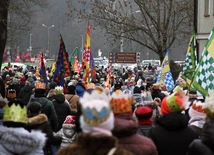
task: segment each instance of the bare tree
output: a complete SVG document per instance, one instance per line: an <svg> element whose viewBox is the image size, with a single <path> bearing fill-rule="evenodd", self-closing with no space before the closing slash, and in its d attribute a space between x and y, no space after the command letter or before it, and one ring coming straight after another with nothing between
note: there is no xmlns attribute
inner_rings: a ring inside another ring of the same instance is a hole
<svg viewBox="0 0 214 155"><path fill-rule="evenodd" d="M0 3L0 53L0 69L2 64L3 54L5 49L6 43L13 45L14 45L17 40L19 40L20 34L30 29L35 24L32 19L35 12L39 10L39 8L48 6L47 0L18 0L20 1L14 0L1 0Z"/></svg>
<svg viewBox="0 0 214 155"><path fill-rule="evenodd" d="M93 20L97 24L106 30L106 33L113 35L117 39L122 41L125 39L133 41L143 46L147 47L151 51L157 53L161 61L162 61L165 55L166 51L173 43L177 39L183 39L191 34L193 26L193 1L179 0L89 0L79 0L78 3L71 0L67 0L70 11L68 14L69 17L77 16L80 20L85 19ZM83 7L76 7L81 4Z"/></svg>

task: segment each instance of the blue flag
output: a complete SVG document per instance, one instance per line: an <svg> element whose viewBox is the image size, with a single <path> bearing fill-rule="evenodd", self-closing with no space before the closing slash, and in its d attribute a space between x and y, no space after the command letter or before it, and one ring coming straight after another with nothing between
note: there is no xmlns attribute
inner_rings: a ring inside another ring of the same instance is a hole
<svg viewBox="0 0 214 155"><path fill-rule="evenodd" d="M169 62L168 57L168 51L167 51L164 59L161 66L161 70L159 74L157 79L157 83L159 83L161 85L165 85L167 87L167 91L169 91L173 90L173 89L175 85L174 86L174 81L171 73L170 70Z"/></svg>
<svg viewBox="0 0 214 155"><path fill-rule="evenodd" d="M58 84L56 85L63 86L64 86L65 81L64 78L64 73L65 71L63 66L64 62L63 64L64 58L64 51L63 53L64 49L64 44L61 38L60 43L60 48L58 54L58 56L56 64L56 69L54 73L53 80Z"/></svg>
<svg viewBox="0 0 214 155"><path fill-rule="evenodd" d="M40 72L40 78L44 80L44 82L46 85L47 87L48 84L46 71L43 57L43 52L41 55L41 58L40 63L41 63L40 67L41 65L40 69L39 74Z"/></svg>

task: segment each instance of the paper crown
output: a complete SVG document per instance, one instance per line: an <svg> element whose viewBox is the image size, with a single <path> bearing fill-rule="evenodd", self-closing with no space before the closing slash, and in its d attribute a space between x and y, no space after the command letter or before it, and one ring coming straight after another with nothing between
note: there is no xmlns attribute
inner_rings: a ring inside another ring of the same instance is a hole
<svg viewBox="0 0 214 155"><path fill-rule="evenodd" d="M95 126L99 125L104 122L109 118L110 114L111 111L109 101L109 97L104 93L106 92L100 92L96 90L93 90L90 95L88 92L85 92L83 97L79 99L82 106L82 114L84 122L91 126Z"/></svg>
<svg viewBox="0 0 214 155"><path fill-rule="evenodd" d="M55 93L58 94L63 94L63 87L61 86L56 86L55 89Z"/></svg>
<svg viewBox="0 0 214 155"><path fill-rule="evenodd" d="M210 96L206 97L205 101L205 105L204 109L205 107L205 112L208 118L212 118L213 120L214 116L214 103L213 105L214 99L214 92L213 90L210 94Z"/></svg>
<svg viewBox="0 0 214 155"><path fill-rule="evenodd" d="M111 106L112 109L115 114L122 113L131 112L131 105L132 101L131 97L127 94L125 94L120 90L116 90L111 96L110 102Z"/></svg>
<svg viewBox="0 0 214 155"><path fill-rule="evenodd" d="M195 100L192 105L192 109L196 111L201 113L205 113L204 105L205 104L200 102L202 101L197 101Z"/></svg>
<svg viewBox="0 0 214 155"><path fill-rule="evenodd" d="M25 105L22 109L20 105L15 105L15 103L13 103L9 108L8 103L4 108L3 121L6 122L13 122L22 123L26 123L27 115L27 110Z"/></svg>
<svg viewBox="0 0 214 155"><path fill-rule="evenodd" d="M46 84L42 82L36 82L35 87L35 89L46 89Z"/></svg>

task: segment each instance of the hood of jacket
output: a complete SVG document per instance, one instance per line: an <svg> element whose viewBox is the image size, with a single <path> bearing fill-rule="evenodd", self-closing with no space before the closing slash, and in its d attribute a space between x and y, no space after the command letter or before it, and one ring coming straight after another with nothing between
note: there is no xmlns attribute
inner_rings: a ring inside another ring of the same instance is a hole
<svg viewBox="0 0 214 155"><path fill-rule="evenodd" d="M188 123L188 117L185 115L178 112L172 112L168 113L164 115L157 120L157 124L167 129L168 130L179 130L184 128L187 127Z"/></svg>
<svg viewBox="0 0 214 155"><path fill-rule="evenodd" d="M115 115L115 119L114 128L112 132L116 137L123 137L130 136L134 134L136 134L136 133L138 129L137 123L133 120L132 116L128 113L122 113L124 114L119 114Z"/></svg>
<svg viewBox="0 0 214 155"><path fill-rule="evenodd" d="M33 131L29 132L23 128L10 128L2 126L0 126L0 138L1 136L0 142L1 152L7 152L11 154L36 154L34 153L39 151L37 150L42 150L45 144L46 139L45 134L40 131L36 131L32 130Z"/></svg>
<svg viewBox="0 0 214 155"><path fill-rule="evenodd" d="M23 89L24 92L28 92L32 90L32 87L28 85L25 85L23 88Z"/></svg>
<svg viewBox="0 0 214 155"><path fill-rule="evenodd" d="M53 96L53 101L58 102L56 103L61 104L65 102L65 96L62 94L58 94Z"/></svg>

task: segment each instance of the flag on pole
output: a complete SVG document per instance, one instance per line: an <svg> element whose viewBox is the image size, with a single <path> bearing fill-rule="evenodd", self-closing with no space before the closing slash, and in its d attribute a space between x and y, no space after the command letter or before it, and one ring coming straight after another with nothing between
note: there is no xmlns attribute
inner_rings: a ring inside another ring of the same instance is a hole
<svg viewBox="0 0 214 155"><path fill-rule="evenodd" d="M168 49L166 53L166 54L161 66L161 70L159 74L157 79L157 83L159 83L161 85L165 85L167 89L167 91L171 91L174 87L174 82L170 69L168 57Z"/></svg>
<svg viewBox="0 0 214 155"><path fill-rule="evenodd" d="M56 83L58 84L56 85L64 86L64 82L65 82L64 78L70 76L71 76L71 70L70 65L68 61L68 55L66 51L64 43L62 37L61 38L60 43L60 47L57 60L56 64L56 68L54 73L54 77L53 78Z"/></svg>
<svg viewBox="0 0 214 155"><path fill-rule="evenodd" d="M196 49L196 42L195 33L193 33L193 35L191 37L187 51L185 61L183 68L183 69L181 77L186 81L188 85L191 85L191 82L193 78L193 76L197 66L197 62Z"/></svg>
<svg viewBox="0 0 214 155"><path fill-rule="evenodd" d="M83 67L84 71L83 80L88 83L89 82L89 78L90 62L90 53L91 55L90 46L90 23L88 20L88 23L85 42L84 48L83 59Z"/></svg>
<svg viewBox="0 0 214 155"><path fill-rule="evenodd" d="M111 86L110 80L111 76L111 64L110 64L107 71L106 84L108 89L109 88L110 90Z"/></svg>
<svg viewBox="0 0 214 155"><path fill-rule="evenodd" d="M90 55L90 62L91 76L92 77L91 81L96 81L96 69L93 56L91 52Z"/></svg>
<svg viewBox="0 0 214 155"><path fill-rule="evenodd" d="M50 76L53 76L53 74L56 68L56 61L54 61L51 67Z"/></svg>
<svg viewBox="0 0 214 155"><path fill-rule="evenodd" d="M43 79L43 80L47 87L48 83L46 71L46 68L45 67L43 53L41 53L40 61L41 65L40 64L40 69L39 74L40 72L40 78Z"/></svg>
<svg viewBox="0 0 214 155"><path fill-rule="evenodd" d="M209 96L210 92L214 89L214 52L214 27L211 32L207 42L202 53L200 60L195 72L193 80L193 87L197 90L204 96Z"/></svg>
<svg viewBox="0 0 214 155"><path fill-rule="evenodd" d="M79 48L77 46L73 51L71 55L70 54L70 59L69 59L72 65L73 67L75 63L75 55L78 61L79 52Z"/></svg>
<svg viewBox="0 0 214 155"><path fill-rule="evenodd" d="M74 55L74 65L73 66L74 72L79 74L80 72L80 67L79 62L77 56L78 55Z"/></svg>

